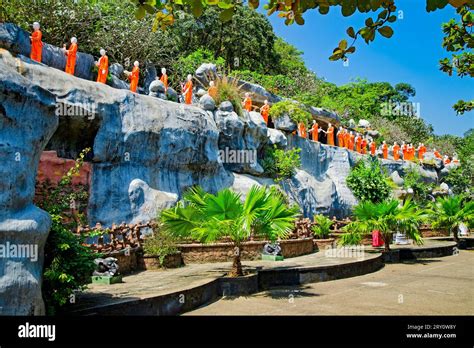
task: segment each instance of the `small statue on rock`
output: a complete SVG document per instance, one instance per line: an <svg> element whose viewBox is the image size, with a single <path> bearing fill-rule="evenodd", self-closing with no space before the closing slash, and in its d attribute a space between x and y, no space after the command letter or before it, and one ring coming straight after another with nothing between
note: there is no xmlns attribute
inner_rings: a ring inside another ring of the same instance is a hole
<svg viewBox="0 0 474 348"><path fill-rule="evenodd" d="M108 257L104 259L102 258L98 258L94 260L94 261L96 265L96 269L93 273L93 276L103 276L112 277L119 274L118 273L119 267L117 263L118 259L112 257Z"/></svg>
<svg viewBox="0 0 474 348"><path fill-rule="evenodd" d="M276 243L268 243L264 245L263 249L263 253L264 255L268 255L281 256L281 247L279 243L278 242Z"/></svg>

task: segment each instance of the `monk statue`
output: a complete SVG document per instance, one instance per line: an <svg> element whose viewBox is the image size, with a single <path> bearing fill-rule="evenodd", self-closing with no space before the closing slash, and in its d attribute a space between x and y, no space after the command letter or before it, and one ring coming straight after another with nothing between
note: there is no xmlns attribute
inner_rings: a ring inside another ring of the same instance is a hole
<svg viewBox="0 0 474 348"><path fill-rule="evenodd" d="M245 97L242 103L243 106L245 110L249 111L248 112L252 111L252 102L249 91L248 93L247 91L245 94Z"/></svg>
<svg viewBox="0 0 474 348"><path fill-rule="evenodd" d="M400 160L399 159L399 155L400 147L397 142L394 142L394 144L392 148L393 154L393 159L396 161Z"/></svg>
<svg viewBox="0 0 474 348"><path fill-rule="evenodd" d="M214 100L215 102L217 99L217 93L218 91L214 81L210 81L209 84L208 92L209 96L211 96Z"/></svg>
<svg viewBox="0 0 474 348"><path fill-rule="evenodd" d="M307 138L307 134L306 127L304 122L299 122L298 125L298 135L303 138Z"/></svg>
<svg viewBox="0 0 474 348"><path fill-rule="evenodd" d="M63 45L63 51L67 57L66 67L65 68L65 72L69 74L74 75L76 59L77 51L78 50L77 39L76 37L72 37L71 40L71 44L69 48L70 49L66 49L66 44Z"/></svg>
<svg viewBox="0 0 474 348"><path fill-rule="evenodd" d="M264 105L260 108L260 113L266 124L268 125L268 120L270 107L268 103L268 100L265 99L264 101Z"/></svg>
<svg viewBox="0 0 474 348"><path fill-rule="evenodd" d="M328 123L327 131L322 131L326 134L327 138L327 144L332 146L336 145L334 143L334 128L331 123Z"/></svg>
<svg viewBox="0 0 474 348"><path fill-rule="evenodd" d="M386 141L383 141L382 146L382 153L383 159L387 159L388 157L388 144L387 146Z"/></svg>
<svg viewBox="0 0 474 348"><path fill-rule="evenodd" d="M370 152L371 156L375 156L376 154L376 145L375 141L372 140L370 143L369 148L370 148Z"/></svg>
<svg viewBox="0 0 474 348"><path fill-rule="evenodd" d="M96 62L95 63L98 68L98 71L97 82L105 84L107 79L108 73L108 58L104 49L100 49L100 55L101 55L100 59Z"/></svg>
<svg viewBox="0 0 474 348"><path fill-rule="evenodd" d="M434 155L437 159L441 159L443 158L441 154L438 152L436 148L434 148L433 151Z"/></svg>
<svg viewBox="0 0 474 348"><path fill-rule="evenodd" d="M308 132L312 134L312 139L313 141L318 142L319 135L319 132L323 131L319 128L319 125L316 120L313 120L313 124L311 129Z"/></svg>
<svg viewBox="0 0 474 348"><path fill-rule="evenodd" d="M183 87L182 85L182 94L184 98L185 103L188 104L192 104L192 97L193 89L192 76L193 75L189 74L187 76L187 81Z"/></svg>
<svg viewBox="0 0 474 348"><path fill-rule="evenodd" d="M165 88L165 93L166 93L168 86L168 77L167 73L166 68L162 68L161 71L161 76L159 80L164 84Z"/></svg>
<svg viewBox="0 0 474 348"><path fill-rule="evenodd" d="M127 76L130 82L130 91L135 92L136 92L138 86L139 78L139 71L140 73L139 67L139 63L140 62L136 61L134 62L134 66L131 72L127 71L124 71L124 72Z"/></svg>
<svg viewBox="0 0 474 348"><path fill-rule="evenodd" d="M339 127L337 135L338 143L338 147L344 147L344 139L345 133L343 128L341 127Z"/></svg>
<svg viewBox="0 0 474 348"><path fill-rule="evenodd" d="M34 30L30 37L31 43L31 49L30 58L33 60L41 63L42 57L42 49L43 45L42 40L42 33L40 30L40 25L38 22L34 22L33 25L33 30Z"/></svg>
<svg viewBox="0 0 474 348"><path fill-rule="evenodd" d="M354 131L350 131L349 138L348 148L351 152L352 151L354 150L355 136L353 132Z"/></svg>

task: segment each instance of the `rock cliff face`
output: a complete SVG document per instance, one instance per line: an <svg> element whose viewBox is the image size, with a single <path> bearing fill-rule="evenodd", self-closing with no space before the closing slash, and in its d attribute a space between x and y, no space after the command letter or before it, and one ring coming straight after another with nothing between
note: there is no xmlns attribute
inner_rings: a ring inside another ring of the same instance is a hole
<svg viewBox="0 0 474 348"><path fill-rule="evenodd" d="M44 307L41 295L42 266L44 254L43 249L51 224L49 215L32 204L35 188L35 179L41 152L57 127L58 119L55 115L55 98L52 93L18 73L15 66L16 62L7 51L0 49L0 139L0 271L0 315L37 315L44 314Z"/></svg>

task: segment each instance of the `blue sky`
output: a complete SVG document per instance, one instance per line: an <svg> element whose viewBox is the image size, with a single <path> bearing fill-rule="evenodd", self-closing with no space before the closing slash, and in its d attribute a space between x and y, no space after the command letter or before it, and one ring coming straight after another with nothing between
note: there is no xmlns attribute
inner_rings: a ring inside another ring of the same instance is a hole
<svg viewBox="0 0 474 348"><path fill-rule="evenodd" d="M460 99L471 100L474 96L474 79L468 77L460 78L456 76L450 77L439 70L438 60L449 55L441 46L442 38L441 24L455 17L455 11L449 4L445 9L428 13L425 9L425 1L397 0L398 10L402 11L403 19L399 19L392 26L395 32L391 40L378 35L369 46L361 39L356 43L357 51L350 57L349 66L345 68L341 61L332 62L327 59L342 38L349 39L345 32L347 27L352 26L356 29L361 27L368 16L376 17L375 14L357 14L346 19L340 13L340 8L332 8L328 14L323 16L316 11L308 11L304 16L306 23L302 26L295 25L285 26L282 20L274 15L270 17L275 33L304 52L304 60L309 68L328 81L340 85L348 82L357 77L365 78L372 82L379 81L387 81L393 84L400 82L410 83L416 90L416 95L412 101L420 103L421 117L433 125L436 134L452 134L462 136L465 131L474 127L474 111L457 117L451 106Z"/></svg>

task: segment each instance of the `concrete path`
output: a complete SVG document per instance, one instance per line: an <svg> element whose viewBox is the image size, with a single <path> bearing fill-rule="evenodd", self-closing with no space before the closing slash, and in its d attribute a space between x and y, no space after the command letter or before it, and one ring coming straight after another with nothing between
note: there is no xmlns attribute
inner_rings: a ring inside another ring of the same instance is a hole
<svg viewBox="0 0 474 348"><path fill-rule="evenodd" d="M474 251L461 251L456 255L398 264L388 264L379 271L362 276L326 282L274 289L246 297L223 299L188 313L185 315L474 315Z"/></svg>

